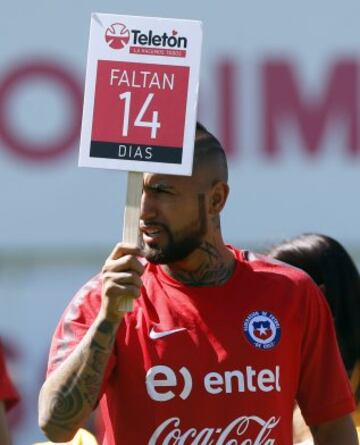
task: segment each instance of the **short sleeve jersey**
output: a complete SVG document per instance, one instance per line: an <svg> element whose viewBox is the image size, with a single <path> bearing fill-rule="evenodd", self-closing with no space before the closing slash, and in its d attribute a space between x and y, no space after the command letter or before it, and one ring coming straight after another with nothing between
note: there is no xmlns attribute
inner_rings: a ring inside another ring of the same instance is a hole
<svg viewBox="0 0 360 445"><path fill-rule="evenodd" d="M296 399L307 422L311 425L331 420L351 412L354 408L354 402L336 342L332 319L324 297L307 275L297 269L260 258L249 259L244 253L229 246L236 258L236 270L225 285L212 287L188 287L172 279L158 265L146 264L141 295L136 301L133 312L127 314L119 328L100 397L100 404L106 432L103 444L108 445L159 445L292 444L292 414ZM75 347L96 317L100 304L101 280L97 277L92 280L75 296L65 312L55 332L50 353L49 372L53 370Z"/></svg>
<svg viewBox="0 0 360 445"><path fill-rule="evenodd" d="M4 403L6 410L10 410L19 400L19 396L17 391L10 378L6 367L4 355L4 351L0 342L0 401Z"/></svg>

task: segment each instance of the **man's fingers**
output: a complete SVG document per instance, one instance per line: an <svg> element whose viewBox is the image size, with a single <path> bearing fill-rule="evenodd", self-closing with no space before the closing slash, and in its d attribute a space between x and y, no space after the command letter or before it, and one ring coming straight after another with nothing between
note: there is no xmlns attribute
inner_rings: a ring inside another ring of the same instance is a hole
<svg viewBox="0 0 360 445"><path fill-rule="evenodd" d="M139 275L135 272L132 272L128 271L126 272L117 273L115 272L107 272L103 274L103 281L108 280L120 285L125 285L127 284L134 285L140 288L142 285L142 281Z"/></svg>
<svg viewBox="0 0 360 445"><path fill-rule="evenodd" d="M140 296L140 289L138 286L126 284L127 285L118 284L114 282L110 282L105 285L105 289L104 290L106 294L110 299L115 298L119 300L124 297L129 297L136 298Z"/></svg>
<svg viewBox="0 0 360 445"><path fill-rule="evenodd" d="M144 266L140 262L135 256L128 254L116 259L108 259L104 265L102 269L103 273L113 272L132 271L137 272L140 276L144 270Z"/></svg>
<svg viewBox="0 0 360 445"><path fill-rule="evenodd" d="M116 245L112 251L108 258L108 260L114 260L118 259L127 254L137 256L143 256L142 250L140 247L130 244L120 242L116 244Z"/></svg>
<svg viewBox="0 0 360 445"><path fill-rule="evenodd" d="M135 298L139 297L141 292L142 282L140 277L144 271L144 267L137 257L142 255L141 249L136 246L123 243L118 243L114 248L104 265L102 271L102 307L107 317L119 319L122 315L118 308L122 306L122 302L126 298Z"/></svg>

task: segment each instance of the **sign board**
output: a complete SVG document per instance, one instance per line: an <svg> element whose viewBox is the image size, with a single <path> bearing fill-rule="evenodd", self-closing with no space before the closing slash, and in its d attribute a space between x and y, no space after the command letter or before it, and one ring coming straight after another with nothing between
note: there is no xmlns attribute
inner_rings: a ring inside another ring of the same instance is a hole
<svg viewBox="0 0 360 445"><path fill-rule="evenodd" d="M199 82L200 56L202 37L202 27L199 21L128 16L92 13L87 66L79 162L79 166L186 175L191 175Z"/></svg>

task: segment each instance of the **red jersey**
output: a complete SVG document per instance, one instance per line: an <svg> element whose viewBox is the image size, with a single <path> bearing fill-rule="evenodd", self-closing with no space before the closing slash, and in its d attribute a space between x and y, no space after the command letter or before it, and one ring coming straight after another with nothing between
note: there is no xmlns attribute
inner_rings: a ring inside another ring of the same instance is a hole
<svg viewBox="0 0 360 445"><path fill-rule="evenodd" d="M8 374L5 363L3 347L0 342L0 401L3 402L7 411L11 409L19 400L19 396Z"/></svg>
<svg viewBox="0 0 360 445"><path fill-rule="evenodd" d="M336 343L332 319L324 297L309 277L299 270L258 258L250 262L242 252L233 249L236 260L236 270L225 285L213 287L188 287L174 280L158 266L147 263L143 277L143 286L140 298L135 302L134 311L127 314L119 328L103 386L100 403L106 431L103 443L107 445L262 445L292 445L292 420L294 400L298 401L307 422L311 425L331 420L351 412L355 408L351 390ZM86 332L96 316L100 305L101 281L95 277L76 295L62 317L54 336L50 356L49 373L68 355Z"/></svg>

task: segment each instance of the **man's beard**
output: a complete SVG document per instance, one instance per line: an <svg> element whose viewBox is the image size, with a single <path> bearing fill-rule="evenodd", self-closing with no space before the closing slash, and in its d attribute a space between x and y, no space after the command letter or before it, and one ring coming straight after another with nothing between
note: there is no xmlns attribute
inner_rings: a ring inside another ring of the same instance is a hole
<svg viewBox="0 0 360 445"><path fill-rule="evenodd" d="M168 241L164 247L144 245L144 250L145 258L150 262L154 264L168 264L183 260L187 257L202 244L203 238L207 230L204 195L199 195L199 219L194 221L186 227L180 232L176 233L172 233L167 225L156 222L151 222L162 228L162 229L167 235Z"/></svg>

